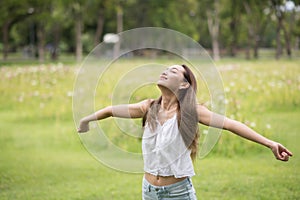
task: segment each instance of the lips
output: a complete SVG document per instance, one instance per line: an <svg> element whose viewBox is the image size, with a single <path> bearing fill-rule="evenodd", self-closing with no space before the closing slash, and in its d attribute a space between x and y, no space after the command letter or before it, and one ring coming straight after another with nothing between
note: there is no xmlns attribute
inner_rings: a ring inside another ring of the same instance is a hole
<svg viewBox="0 0 300 200"><path fill-rule="evenodd" d="M167 77L163 75L160 75L160 80L167 80Z"/></svg>

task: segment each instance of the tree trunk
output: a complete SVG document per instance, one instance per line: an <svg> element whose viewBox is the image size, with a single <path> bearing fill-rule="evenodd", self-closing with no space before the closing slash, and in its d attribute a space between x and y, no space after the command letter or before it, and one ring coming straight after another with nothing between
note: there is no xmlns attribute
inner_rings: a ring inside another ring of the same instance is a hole
<svg viewBox="0 0 300 200"><path fill-rule="evenodd" d="M102 8L100 8L98 17L97 22L97 26L95 35L94 40L94 46L97 46L100 42L100 37L102 36L104 23L104 9Z"/></svg>
<svg viewBox="0 0 300 200"><path fill-rule="evenodd" d="M246 59L249 60L251 59L250 51L252 44L251 46L252 38L251 40L252 30L253 32L252 27L250 23L248 23L248 35L247 39L246 54Z"/></svg>
<svg viewBox="0 0 300 200"><path fill-rule="evenodd" d="M230 24L229 23L230 27L231 36L230 47L229 52L231 57L235 57L236 55L237 47L238 37L238 33L239 29L238 26L240 19L241 12L240 11L240 5L239 0L233 0L231 4L232 8L232 14Z"/></svg>
<svg viewBox="0 0 300 200"><path fill-rule="evenodd" d="M51 57L51 60L57 60L59 55L58 54L58 49L60 38L60 28L59 24L54 24L53 31L53 50L52 48L50 53Z"/></svg>
<svg viewBox="0 0 300 200"><path fill-rule="evenodd" d="M278 18L278 24L276 30L276 53L275 57L276 59L280 59L280 57L282 54L282 48L280 35L282 24L282 18L280 18L282 17Z"/></svg>
<svg viewBox="0 0 300 200"><path fill-rule="evenodd" d="M292 52L291 49L291 44L290 40L291 42L291 37L289 33L283 25L282 28L284 33L285 43L285 44L287 55L290 59L291 57Z"/></svg>
<svg viewBox="0 0 300 200"><path fill-rule="evenodd" d="M254 53L253 51L254 55L253 55L255 59L258 59L258 55L259 43L260 40L258 35L256 35L254 44L253 49Z"/></svg>
<svg viewBox="0 0 300 200"><path fill-rule="evenodd" d="M233 37L230 43L230 51L229 49L230 53L229 51L231 57L235 57L236 55L236 50L237 44L236 46L237 40L237 28L236 30L237 24L237 20L235 19L233 19L230 24L230 28L232 36Z"/></svg>
<svg viewBox="0 0 300 200"><path fill-rule="evenodd" d="M43 25L39 24L37 30L38 47L38 57L40 62L44 62L45 60L45 32Z"/></svg>
<svg viewBox="0 0 300 200"><path fill-rule="evenodd" d="M25 19L33 13L25 13L18 15L14 16L14 18L6 19L4 25L2 26L3 42L3 60L6 60L8 56L9 48L9 33L12 26L16 23Z"/></svg>
<svg viewBox="0 0 300 200"><path fill-rule="evenodd" d="M278 59L279 59L282 54L282 47L280 35L281 34L281 30L283 26L284 13L280 10L280 1L275 0L271 0L273 10L274 10L276 18L277 18L276 36L276 53L275 58Z"/></svg>
<svg viewBox="0 0 300 200"><path fill-rule="evenodd" d="M8 45L9 41L8 43L9 37L8 39L9 34L9 30L10 24L11 23L7 22L3 25L2 29L3 37L3 60L7 60L8 54L8 49L9 47Z"/></svg>
<svg viewBox="0 0 300 200"><path fill-rule="evenodd" d="M76 58L77 62L80 62L82 59L82 38L81 40L82 34L82 16L79 14L76 18L75 26L76 42Z"/></svg>
<svg viewBox="0 0 300 200"><path fill-rule="evenodd" d="M220 60L220 56L219 47L218 37L216 36L215 36L212 43L213 47L213 59L216 61Z"/></svg>
<svg viewBox="0 0 300 200"><path fill-rule="evenodd" d="M219 41L218 42L219 30L219 12L218 14L219 8L218 1L215 1L214 4L214 10L211 10L207 11L207 16L208 28L212 41L213 59L216 61L220 60Z"/></svg>
<svg viewBox="0 0 300 200"><path fill-rule="evenodd" d="M119 33L123 31L123 11L121 6L119 5L117 8L117 33ZM120 52L120 41L121 43L120 39L114 46L114 58L117 58L119 56Z"/></svg>
<svg viewBox="0 0 300 200"><path fill-rule="evenodd" d="M299 50L300 36L296 36L295 39L295 44L294 49L297 53Z"/></svg>

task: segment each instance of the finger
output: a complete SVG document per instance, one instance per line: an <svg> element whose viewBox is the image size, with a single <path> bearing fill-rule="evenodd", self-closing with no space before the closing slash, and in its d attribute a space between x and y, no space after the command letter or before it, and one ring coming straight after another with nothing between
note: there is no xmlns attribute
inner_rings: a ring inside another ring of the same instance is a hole
<svg viewBox="0 0 300 200"><path fill-rule="evenodd" d="M278 147L277 146L273 152L275 156L279 161L280 159L281 161L282 157L279 151Z"/></svg>
<svg viewBox="0 0 300 200"><path fill-rule="evenodd" d="M276 158L279 160L284 161L288 161L289 159L289 155L285 152L281 152L280 157Z"/></svg>
<svg viewBox="0 0 300 200"><path fill-rule="evenodd" d="M286 149L283 145L279 144L279 148L281 152L285 152L290 156L294 155L291 153L293 152L290 152L287 148Z"/></svg>
<svg viewBox="0 0 300 200"><path fill-rule="evenodd" d="M293 156L292 151L291 153L288 149L284 149L284 150L289 156Z"/></svg>
<svg viewBox="0 0 300 200"><path fill-rule="evenodd" d="M289 156L286 152L282 152L282 154L281 154L283 158L283 161L288 161L289 160Z"/></svg>
<svg viewBox="0 0 300 200"><path fill-rule="evenodd" d="M282 152L281 155L283 157L285 157L289 155L285 152Z"/></svg>

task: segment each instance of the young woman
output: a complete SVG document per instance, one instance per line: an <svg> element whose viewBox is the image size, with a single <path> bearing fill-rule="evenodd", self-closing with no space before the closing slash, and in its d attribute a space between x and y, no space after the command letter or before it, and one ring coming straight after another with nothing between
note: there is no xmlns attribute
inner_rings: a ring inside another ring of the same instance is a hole
<svg viewBox="0 0 300 200"><path fill-rule="evenodd" d="M144 161L143 195L143 199L147 200L154 199L196 199L195 191L190 178L195 174L192 161L196 158L198 147L198 123L230 131L242 137L270 148L277 159L283 161L288 161L292 153L280 144L264 137L240 122L225 117L212 112L202 105L197 104L196 99L197 84L195 77L190 69L185 65L174 65L167 68L160 76L157 85L161 92L161 96L157 100L150 99L134 104L109 106L81 119L78 132L87 132L89 129L89 122L103 119L108 117L137 118L143 118L144 133L143 135L142 146Z"/></svg>

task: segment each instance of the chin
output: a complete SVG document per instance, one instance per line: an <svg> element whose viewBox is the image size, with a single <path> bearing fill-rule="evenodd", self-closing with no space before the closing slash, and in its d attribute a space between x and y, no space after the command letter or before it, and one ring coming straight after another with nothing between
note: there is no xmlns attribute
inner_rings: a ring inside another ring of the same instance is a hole
<svg viewBox="0 0 300 200"><path fill-rule="evenodd" d="M157 81L157 86L161 86L166 87L166 83L164 81L160 80Z"/></svg>
<svg viewBox="0 0 300 200"><path fill-rule="evenodd" d="M160 90L164 89L162 90L168 89L166 90L171 90L169 86L165 83L162 83L158 81L157 84L157 85Z"/></svg>

